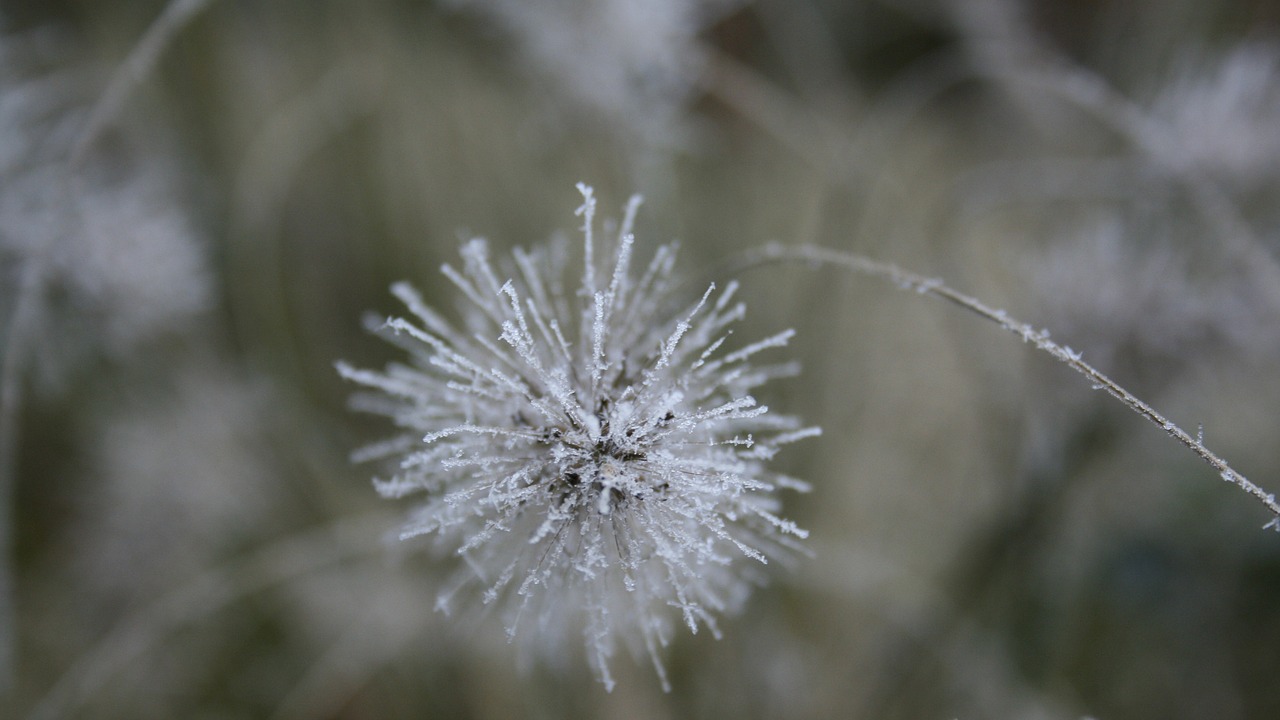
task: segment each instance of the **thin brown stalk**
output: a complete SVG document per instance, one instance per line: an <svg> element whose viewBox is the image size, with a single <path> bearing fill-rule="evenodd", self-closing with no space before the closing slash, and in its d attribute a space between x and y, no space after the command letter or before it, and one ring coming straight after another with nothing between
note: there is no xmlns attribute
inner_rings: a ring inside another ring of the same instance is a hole
<svg viewBox="0 0 1280 720"><path fill-rule="evenodd" d="M731 260L730 267L734 273L759 266L781 262L797 262L835 267L888 280L901 288L947 301L996 324L1045 352L1087 378L1095 389L1103 390L1162 430L1194 453L1215 470L1223 480L1236 485L1260 501L1273 516L1265 527L1280 531L1280 506L1275 497L1230 466L1227 461L1205 446L1199 436L1192 436L1165 416L1081 358L1080 353L1052 340L1048 330L1038 329L953 288L939 280L907 271L891 264L877 261L852 253L810 245L787 246L780 243L773 243L744 253Z"/></svg>

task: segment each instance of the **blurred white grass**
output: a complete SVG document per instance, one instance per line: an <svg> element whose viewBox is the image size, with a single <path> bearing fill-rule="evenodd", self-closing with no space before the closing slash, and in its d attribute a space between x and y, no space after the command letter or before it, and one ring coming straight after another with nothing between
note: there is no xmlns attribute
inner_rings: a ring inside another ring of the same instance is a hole
<svg viewBox="0 0 1280 720"><path fill-rule="evenodd" d="M1238 45L1220 53L1186 48L1163 85L1157 88L1150 102L1152 116L1165 125L1176 138L1177 154L1175 162L1205 173L1234 189L1247 191L1276 181L1276 165L1280 160L1280 54L1280 43L1259 40Z"/></svg>
<svg viewBox="0 0 1280 720"><path fill-rule="evenodd" d="M136 127L112 139L126 149L112 148L73 165L66 149L81 137L94 88L85 69L24 74L21 64L10 68L0 103L4 108L4 194L0 201L0 249L11 277L35 276L37 285L24 297L13 293L7 300L11 307L30 306L30 323L41 328L30 341L52 344L52 348L31 350L40 360L34 367L44 385L52 389L63 383L75 360L89 352L104 352L113 357L125 356L148 339L178 327L210 305L212 289L200 243L175 191L176 167L162 155L160 137Z"/></svg>
<svg viewBox="0 0 1280 720"><path fill-rule="evenodd" d="M1274 352L1276 341L1265 305L1246 286L1209 273L1195 271L1190 251L1180 250L1167 231L1144 232L1143 222L1111 215L1090 223L1085 219L1079 228L1068 228L1046 248L1028 251L1022 269L1030 279L1046 322L1062 337L1069 337L1100 366L1118 368L1144 375L1144 387L1159 388L1162 383L1152 382L1157 373L1175 381L1178 369L1206 356L1238 354L1251 355ZM1147 247L1132 240L1137 236L1158 238Z"/></svg>
<svg viewBox="0 0 1280 720"><path fill-rule="evenodd" d="M86 440L91 452L86 465L92 475L75 511L81 518L79 535L67 551L69 568L92 588L91 592L105 603L128 605L136 596L158 594L198 568L259 535L271 523L271 507L281 501L265 465L270 399L269 389L231 377L229 371L195 359L192 367L176 367L151 398L118 398L102 410L106 416L94 422L103 429Z"/></svg>
<svg viewBox="0 0 1280 720"><path fill-rule="evenodd" d="M90 358L101 353L115 360L132 354L145 342L181 327L210 304L211 289L202 251L172 185L173 176L155 135L146 139L123 133L112 138L130 150L89 157L98 132L90 121L97 107L87 69L58 67L62 49L46 47L49 38L35 33L23 38L4 38L0 71L0 158L0 261L9 280L1 306L6 308L3 369L0 386L0 687L7 691L13 682L13 647L17 630L12 608L12 499L23 386L31 382L47 390L60 388ZM41 66L51 56L57 59L52 70ZM100 113L99 124L110 118Z"/></svg>
<svg viewBox="0 0 1280 720"><path fill-rule="evenodd" d="M521 63L527 62L536 82L549 88L546 110L554 115L554 127L580 124L584 113L593 116L585 124L611 126L634 134L641 146L666 151L688 147L694 139L690 108L699 76L704 72L705 51L697 39L700 32L740 4L743 0L652 0L643 3L626 0L449 0L445 3L484 17L508 36Z"/></svg>

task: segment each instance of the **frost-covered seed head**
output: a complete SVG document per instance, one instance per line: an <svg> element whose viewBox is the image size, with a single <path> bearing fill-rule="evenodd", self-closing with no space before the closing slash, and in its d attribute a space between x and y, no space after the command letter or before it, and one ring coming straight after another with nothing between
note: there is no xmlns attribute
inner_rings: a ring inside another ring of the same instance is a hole
<svg viewBox="0 0 1280 720"><path fill-rule="evenodd" d="M644 269L634 272L632 226L640 199L632 197L616 235L602 242L594 234L595 201L590 188L580 184L584 266L576 290L564 290L568 254L563 243L514 255L496 269L484 240L472 240L462 248L462 270L445 265L442 272L466 299L465 329L456 327L429 307L407 283L392 288L414 319L390 318L384 326L388 339L410 353L412 365L394 364L379 372L339 365L340 374L372 391L355 397L356 407L390 417L405 433L356 453L359 459L388 459L398 470L375 485L388 498L421 492L429 496L400 534L405 539L429 534L465 560L437 601L441 610L478 599L500 607L512 639L536 638L540 649L558 653L567 637L582 631L590 665L607 688L614 685L607 665L620 638L634 653L647 652L666 687L660 654L678 617L695 633L701 625L718 634L715 616L735 610L762 576L757 566L796 548L805 532L778 515L777 489L805 490L804 483L767 470L765 464L782 445L820 433L759 405L750 392L772 378L796 374L795 363L755 365L756 355L787 344L791 330L745 345L733 342L730 326L745 314L732 282L719 293L714 286L681 310L669 313L675 258L674 245L660 247Z"/></svg>

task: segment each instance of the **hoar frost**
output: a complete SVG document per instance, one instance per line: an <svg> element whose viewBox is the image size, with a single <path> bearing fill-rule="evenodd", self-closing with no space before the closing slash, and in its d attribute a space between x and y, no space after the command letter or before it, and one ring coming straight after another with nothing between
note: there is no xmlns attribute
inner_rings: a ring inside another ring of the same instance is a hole
<svg viewBox="0 0 1280 720"><path fill-rule="evenodd" d="M582 632L589 663L608 689L614 684L607 664L619 641L651 658L665 688L668 684L659 655L679 618L694 633L702 625L718 636L715 616L736 610L762 576L759 565L797 549L806 532L780 516L776 490L806 490L805 484L765 468L780 446L821 432L761 406L749 393L772 378L796 374L796 363L754 364L757 355L787 344L791 330L745 345L731 342L731 325L745 315L733 282L718 293L714 285L691 304L671 314L675 246L661 246L642 272L633 267L633 223L640 199L632 197L616 235L598 246L593 232L595 204L591 189L580 184L584 242L580 287L564 290L569 256L563 243L513 255L495 267L485 241L474 239L462 248L463 267L441 269L465 300L465 329L456 327L427 305L413 288L401 282L392 288L413 317L387 319L380 332L411 355L411 365L392 364L380 373L339 364L341 375L371 390L353 399L357 408L387 416L406 432L356 453L359 460L388 459L397 469L392 477L374 481L379 493L392 498L420 492L429 496L400 534L403 539L429 534L465 560L436 603L445 612L460 604L497 605L511 637L558 655L565 639Z"/></svg>

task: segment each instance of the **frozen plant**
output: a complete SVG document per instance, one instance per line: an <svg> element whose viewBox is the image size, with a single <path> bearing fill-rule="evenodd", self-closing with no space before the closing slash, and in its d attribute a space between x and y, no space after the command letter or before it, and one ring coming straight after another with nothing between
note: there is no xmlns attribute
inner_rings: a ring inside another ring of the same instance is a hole
<svg viewBox="0 0 1280 720"><path fill-rule="evenodd" d="M405 433L357 453L360 459L390 458L398 469L392 477L374 481L379 492L390 498L423 491L429 498L400 533L403 540L429 534L464 561L436 605L447 612L457 601L500 606L512 640L531 634L539 647L557 657L564 639L582 629L589 663L608 689L614 685L608 665L618 640L649 656L667 688L660 652L678 616L693 633L704 626L717 635L716 615L734 611L763 576L757 565L788 554L807 533L779 515L778 489L805 490L804 483L766 469L766 462L784 445L820 433L790 417L769 413L750 393L772 378L795 374L795 363L753 365L755 355L788 344L792 330L734 348L730 326L746 312L731 283L718 294L713 284L693 306L671 315L675 246L661 246L642 273L633 273L633 222L641 199L631 198L614 242L595 244L593 191L582 184L583 269L575 289L564 288L569 253L563 243L513 254L510 262L494 267L483 239L463 246L464 269L442 268L467 303L466 329L455 328L404 282L392 288L415 319L389 318L387 338L408 352L413 363L373 372L339 364L341 375L373 391L355 398L356 407L390 417Z"/></svg>

